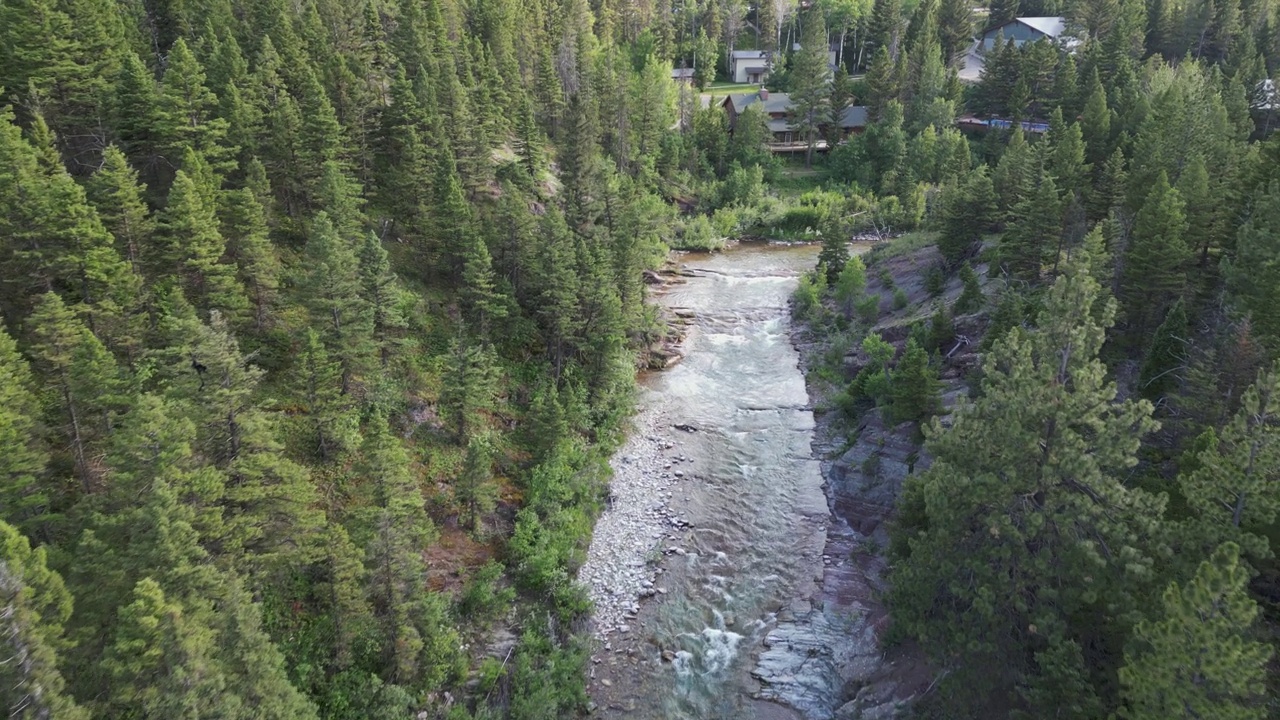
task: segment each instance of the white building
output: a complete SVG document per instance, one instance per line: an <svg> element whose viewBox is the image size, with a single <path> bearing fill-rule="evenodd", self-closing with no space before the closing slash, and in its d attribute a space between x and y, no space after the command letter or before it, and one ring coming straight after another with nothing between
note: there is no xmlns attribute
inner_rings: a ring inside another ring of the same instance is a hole
<svg viewBox="0 0 1280 720"><path fill-rule="evenodd" d="M758 84L762 83L768 72L768 55L765 51L757 50L736 50L731 53L732 80L736 83L745 83Z"/></svg>

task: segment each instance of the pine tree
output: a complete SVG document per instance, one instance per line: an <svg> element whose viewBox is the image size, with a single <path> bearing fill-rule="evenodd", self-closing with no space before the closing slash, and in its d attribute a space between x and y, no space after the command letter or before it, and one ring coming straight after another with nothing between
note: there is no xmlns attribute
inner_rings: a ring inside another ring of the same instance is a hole
<svg viewBox="0 0 1280 720"><path fill-rule="evenodd" d="M481 431L468 438L466 453L462 468L454 485L454 500L461 505L465 514L465 525L473 531L477 531L480 515L492 512L496 502L498 489L494 481L492 468L493 458L492 441L486 432Z"/></svg>
<svg viewBox="0 0 1280 720"><path fill-rule="evenodd" d="M1087 273L1088 258L1076 257L1053 285L1035 331L1011 330L984 359L982 395L954 410L950 429L936 420L927 428L928 449L936 460L924 474L909 476L901 503L903 519L894 539L895 581L890 600L903 630L925 642L941 656L1000 667L1002 672L989 674L991 690L1012 686L1031 704L1028 710L1084 718L1101 713L1101 702L1091 687L1080 648L1123 627L1123 618L1137 608L1156 548L1147 546L1164 502L1126 484L1142 435L1156 427L1147 402L1116 402L1116 389L1097 355L1114 314L1113 301L1099 302L1100 287Z"/></svg>
<svg viewBox="0 0 1280 720"><path fill-rule="evenodd" d="M318 333L310 329L306 335L294 375L296 397L301 401L313 447L321 463L329 463L338 457L352 444L356 429L357 419L341 392L341 371L339 365L330 360Z"/></svg>
<svg viewBox="0 0 1280 720"><path fill-rule="evenodd" d="M1055 110L1052 119L1049 141L1051 147L1048 168L1061 192L1068 198L1074 193L1083 193L1090 170L1086 162L1086 153L1081 126L1078 122L1066 126L1060 110Z"/></svg>
<svg viewBox="0 0 1280 720"><path fill-rule="evenodd" d="M254 601L239 577L232 573L226 573L226 580L219 595L217 615L212 624L216 632L220 664L229 679L229 685L240 705L238 717L270 720L316 720L318 713L310 700L291 683L283 654L263 628L261 604Z"/></svg>
<svg viewBox="0 0 1280 720"><path fill-rule="evenodd" d="M1260 192L1254 203L1254 213L1240 229L1236 243L1236 257L1229 261L1225 270L1228 290L1234 304L1249 315L1253 327L1261 340L1272 348L1280 347L1280 250L1280 182L1273 182L1268 190Z"/></svg>
<svg viewBox="0 0 1280 720"><path fill-rule="evenodd" d="M1259 609L1247 592L1249 571L1238 559L1239 549L1232 543L1224 543L1205 560L1185 587L1173 582L1162 595L1162 613L1157 619L1137 624L1133 651L1126 654L1126 664L1118 671L1125 705L1120 716L1133 720L1186 719L1210 716L1224 720L1259 720L1266 717L1266 666L1273 649L1249 637Z"/></svg>
<svg viewBox="0 0 1280 720"><path fill-rule="evenodd" d="M1086 147L1086 159L1096 170L1100 168L1112 152L1112 114L1108 106L1106 92L1095 67L1090 78L1090 82L1080 123L1082 138Z"/></svg>
<svg viewBox="0 0 1280 720"><path fill-rule="evenodd" d="M1274 366L1258 375L1257 381L1246 390L1241 398L1240 409L1222 429L1215 442L1197 456L1198 470L1179 478L1180 488L1194 514L1191 535L1203 545L1194 549L1204 551L1224 541L1236 542L1248 557L1264 558L1272 556L1267 538L1258 531L1273 522L1280 512L1280 490L1274 480L1274 469L1280 461L1280 432L1277 428L1277 394L1280 389L1280 367Z"/></svg>
<svg viewBox="0 0 1280 720"><path fill-rule="evenodd" d="M940 410L939 392L940 388L936 369L931 367L928 354L912 337L907 344L902 357L889 377L889 388L890 402L888 416L892 422L926 421Z"/></svg>
<svg viewBox="0 0 1280 720"><path fill-rule="evenodd" d="M985 304L985 298L978 275L969 264L965 263L961 268L959 274L963 287L962 292L954 304L953 310L958 315L970 314L982 310Z"/></svg>
<svg viewBox="0 0 1280 720"><path fill-rule="evenodd" d="M831 74L827 59L828 45L826 28L819 15L806 22L800 51L794 55L791 70L791 109L790 126L802 133L807 145L805 160L805 168L811 167L816 142L819 138L819 128L829 114Z"/></svg>
<svg viewBox="0 0 1280 720"><path fill-rule="evenodd" d="M565 223L564 216L554 209L549 209L542 219L539 234L545 244L533 260L537 263L531 282L535 287L533 294L536 298L535 313L541 321L554 376L559 379L569 358L572 340L577 333L581 321L577 313L577 305L580 280L577 274L577 248Z"/></svg>
<svg viewBox="0 0 1280 720"><path fill-rule="evenodd" d="M989 230L995 219L996 209L995 193L985 165L945 188L940 203L941 226L938 241L939 249L946 261L953 266L970 256L981 243L982 235Z"/></svg>
<svg viewBox="0 0 1280 720"><path fill-rule="evenodd" d="M1161 325L1157 329L1141 369L1138 384L1141 394L1156 403L1177 387L1188 361L1188 321L1183 301L1179 298L1170 309Z"/></svg>
<svg viewBox="0 0 1280 720"><path fill-rule="evenodd" d="M23 138L10 110L0 107L0 163L7 169L0 177L0 232L8 241L0 245L0 257L8 270L0 280L8 288L6 304L17 318L30 310L31 299L45 292L56 290L85 304L86 319L105 341L126 346L125 316L140 289L127 264L115 253L111 238L87 200L83 189L63 167L46 124L39 115L34 119L30 142Z"/></svg>
<svg viewBox="0 0 1280 720"><path fill-rule="evenodd" d="M247 303L243 289L237 280L235 266L223 262L227 244L219 231L215 204L210 201L208 189L184 169L178 171L169 194L168 203L159 220L165 243L155 254L163 262L151 268L153 276L162 277L171 268L181 274L184 287L197 307L204 312L215 310L234 316L247 310Z"/></svg>
<svg viewBox="0 0 1280 720"><path fill-rule="evenodd" d="M91 490L101 476L101 469L93 462L93 450L110 433L115 409L120 402L121 385L119 371L113 357L56 293L47 293L38 300L36 308L28 321L34 339L32 354L45 379L45 388L55 400L57 422L68 443L76 473L86 492Z"/></svg>
<svg viewBox="0 0 1280 720"><path fill-rule="evenodd" d="M59 575L48 568L44 548L32 549L27 539L12 526L0 520L0 652L7 661L0 666L0 704L14 720L41 720L48 717L63 720L87 720L89 713L76 704L59 669L58 652L67 646L64 627L72 612L72 598Z"/></svg>
<svg viewBox="0 0 1280 720"><path fill-rule="evenodd" d="M1010 225L1000 239L999 256L1004 267L1014 278L1032 283L1038 282L1044 265L1054 261L1060 253L1062 236L1062 213L1061 204L1053 178L1042 172L1040 181L1031 194L1014 206L1010 213Z"/></svg>
<svg viewBox="0 0 1280 720"><path fill-rule="evenodd" d="M1190 252L1185 239L1185 206L1177 190L1169 185L1167 177L1161 172L1136 218L1125 255L1118 293L1128 324L1129 338L1141 342L1152 332L1170 304L1184 293Z"/></svg>
<svg viewBox="0 0 1280 720"><path fill-rule="evenodd" d="M900 0L875 0L867 33L867 43L874 47L877 54L881 48L886 50L891 59L896 59L899 51L902 32L902 21L903 15Z"/></svg>
<svg viewBox="0 0 1280 720"><path fill-rule="evenodd" d="M488 338L491 321L503 318L507 313L507 303L498 288L492 265L492 259L486 243L476 230L467 230L459 239L462 244L461 300L465 316L478 336Z"/></svg>
<svg viewBox="0 0 1280 720"><path fill-rule="evenodd" d="M219 169L225 167L230 155L222 143L226 141L227 121L217 116L218 98L206 87L204 70L184 40L179 38L169 50L166 70L162 79L158 101L158 140L165 157L174 162L181 158L185 148L190 147Z"/></svg>
<svg viewBox="0 0 1280 720"><path fill-rule="evenodd" d="M305 305L310 309L313 322L323 329L322 336L331 355L340 363L342 370L342 392L349 393L353 383L367 369L372 351L372 319L367 302L362 297L358 262L354 247L338 234L326 213L322 212L314 218L304 251L305 273L297 282Z"/></svg>
<svg viewBox="0 0 1280 720"><path fill-rule="evenodd" d="M133 163L147 173L149 178L156 177L159 162L161 117L160 91L153 73L133 51L125 54L114 83L114 91L109 106L109 118L120 148Z"/></svg>
<svg viewBox="0 0 1280 720"><path fill-rule="evenodd" d="M480 431L485 425L484 412L492 410L497 391L497 376L496 359L492 347L459 339L452 343L446 382L440 400L447 422L457 441L461 443Z"/></svg>
<svg viewBox="0 0 1280 720"><path fill-rule="evenodd" d="M1186 222L1186 241L1191 250L1200 249L1200 266L1206 265L1211 247L1220 247L1222 243L1218 235L1220 204L1211 191L1209 177L1203 157L1197 156L1191 160L1178 179L1176 187L1185 205Z"/></svg>
<svg viewBox="0 0 1280 720"><path fill-rule="evenodd" d="M237 278L247 294L248 310L255 331L262 334L275 323L282 270L280 261L269 239L265 212L259 199L251 189L243 188L225 193L224 231L226 235L226 257L237 268Z"/></svg>
<svg viewBox="0 0 1280 720"><path fill-rule="evenodd" d="M1122 148L1117 147L1101 166L1095 166L1095 180L1092 190L1087 194L1086 203L1089 218L1095 221L1105 220L1113 209L1120 206L1123 200L1128 181L1125 155Z"/></svg>
<svg viewBox="0 0 1280 720"><path fill-rule="evenodd" d="M21 355L14 340L0 327L0 446L6 449L0 456L0 513L0 522L7 521L30 532L52 510L49 489L41 480L49 457L47 451L40 441L36 420L39 414L39 405L35 382L27 362Z"/></svg>
<svg viewBox="0 0 1280 720"><path fill-rule="evenodd" d="M89 197L107 230L111 233L122 256L129 261L135 273L141 273L144 262L142 256L144 249L152 247L155 225L145 201L145 188L140 185L137 174L130 166L123 152L113 145L104 151L102 168L93 175L88 186Z"/></svg>
<svg viewBox="0 0 1280 720"><path fill-rule="evenodd" d="M818 270L826 275L828 286L836 286L850 258L847 240L843 233L831 232L823 236L822 249L818 258Z"/></svg>
<svg viewBox="0 0 1280 720"><path fill-rule="evenodd" d="M102 664L112 677L109 705L111 714L120 716L163 717L189 720L228 711L226 679L219 671L212 657L216 640L210 628L189 617L180 603L168 599L160 585L150 578L144 578L135 585L132 603L119 609L119 620L114 637Z"/></svg>
<svg viewBox="0 0 1280 720"><path fill-rule="evenodd" d="M422 495L410 470L408 458L400 441L392 435L383 416L375 414L368 422L362 447L361 472L373 486L376 511L373 517L366 549L367 578L371 602L384 630L391 652L390 676L395 682L412 682L424 669L420 667L421 654L427 642L416 619L424 590L425 572L421 549L435 537L435 530L426 515Z"/></svg>
<svg viewBox="0 0 1280 720"><path fill-rule="evenodd" d="M373 340L383 368L404 344L403 332L407 327L407 321L399 306L400 289L390 265L388 253L376 235L369 232L360 247L358 255L362 297L371 311L372 318Z"/></svg>

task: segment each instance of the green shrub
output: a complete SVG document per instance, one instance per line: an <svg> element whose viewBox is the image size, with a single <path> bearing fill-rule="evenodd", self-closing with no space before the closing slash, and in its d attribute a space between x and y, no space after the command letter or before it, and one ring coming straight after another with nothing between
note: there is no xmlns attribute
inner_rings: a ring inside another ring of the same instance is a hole
<svg viewBox="0 0 1280 720"><path fill-rule="evenodd" d="M874 323L879 316L880 297L875 294L868 294L856 303L855 310L860 319L864 322L868 324Z"/></svg>
<svg viewBox="0 0 1280 720"><path fill-rule="evenodd" d="M936 297L942 294L945 289L946 279L942 267L936 264L927 270L924 277L924 287L931 297Z"/></svg>
<svg viewBox="0 0 1280 720"><path fill-rule="evenodd" d="M718 203L721 207L733 205L745 206L757 203L764 194L764 173L762 168L758 166L745 168L735 163L728 175L720 185L718 195Z"/></svg>
<svg viewBox="0 0 1280 720"><path fill-rule="evenodd" d="M464 617L483 622L491 620L506 610L515 599L515 591L511 588L498 588L498 582L502 576L504 568L501 564L491 560L478 569L465 588L458 601L458 611Z"/></svg>
<svg viewBox="0 0 1280 720"><path fill-rule="evenodd" d="M967 314L979 311L984 307L985 300L978 275L967 262L961 267L960 276L963 286L962 293L955 303L954 310L956 314Z"/></svg>
<svg viewBox="0 0 1280 720"><path fill-rule="evenodd" d="M904 290L900 288L896 288L893 293L893 305L895 309L903 309L910 303L907 295Z"/></svg>
<svg viewBox="0 0 1280 720"><path fill-rule="evenodd" d="M825 273L815 271L802 276L796 289L793 294L793 312L795 317L803 319L810 319L815 311L821 307L821 297L826 287Z"/></svg>
<svg viewBox="0 0 1280 720"><path fill-rule="evenodd" d="M703 215L697 215L687 220L672 246L676 249L698 251L712 251L724 248L724 237L718 233L709 218Z"/></svg>
<svg viewBox="0 0 1280 720"><path fill-rule="evenodd" d="M835 287L836 299L842 303L848 303L862 294L866 286L866 277L865 266L859 256L853 256L848 259L838 277Z"/></svg>

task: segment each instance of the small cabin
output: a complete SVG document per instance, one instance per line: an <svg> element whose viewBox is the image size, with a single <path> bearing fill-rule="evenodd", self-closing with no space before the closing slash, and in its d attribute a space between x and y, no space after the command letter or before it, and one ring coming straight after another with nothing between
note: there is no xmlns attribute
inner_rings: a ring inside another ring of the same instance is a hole
<svg viewBox="0 0 1280 720"><path fill-rule="evenodd" d="M671 77L674 82L687 85L693 83L695 71L693 68L682 68L673 68L671 72Z"/></svg>

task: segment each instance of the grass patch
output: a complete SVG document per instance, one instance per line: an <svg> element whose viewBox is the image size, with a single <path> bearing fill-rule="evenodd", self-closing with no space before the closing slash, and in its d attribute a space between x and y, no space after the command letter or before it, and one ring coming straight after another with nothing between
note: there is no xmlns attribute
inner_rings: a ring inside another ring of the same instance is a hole
<svg viewBox="0 0 1280 720"><path fill-rule="evenodd" d="M703 89L703 94L722 97L729 94L748 93L759 91L760 84L745 83L713 82Z"/></svg>
<svg viewBox="0 0 1280 720"><path fill-rule="evenodd" d="M804 168L802 158L785 160L775 172L769 184L769 188L780 197L795 197L811 191L823 188L829 179L829 174L824 168L814 167L808 169Z"/></svg>
<svg viewBox="0 0 1280 720"><path fill-rule="evenodd" d="M867 264L899 257L925 248L936 243L937 233L933 231L914 231L876 245L868 252L866 259Z"/></svg>

